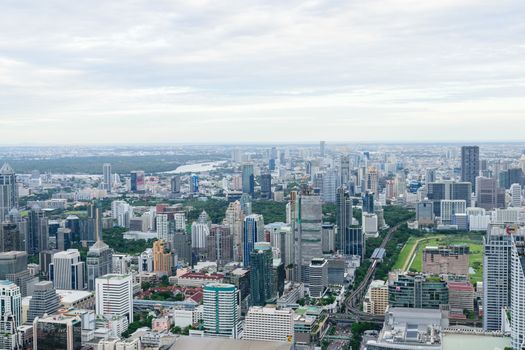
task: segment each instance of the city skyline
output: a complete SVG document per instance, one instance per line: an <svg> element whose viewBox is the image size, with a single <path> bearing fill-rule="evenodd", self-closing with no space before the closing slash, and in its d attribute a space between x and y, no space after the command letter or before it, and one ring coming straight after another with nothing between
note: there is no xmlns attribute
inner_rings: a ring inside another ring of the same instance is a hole
<svg viewBox="0 0 525 350"><path fill-rule="evenodd" d="M57 1L52 5L35 2L29 8L17 3L4 4L0 16L0 89L2 144L25 144L28 130L34 130L29 141L36 144L150 143L202 143L222 137L237 143L270 141L295 143L322 139L330 142L433 141L519 141L525 102L525 68L521 63L525 48L522 44L525 4L514 1L480 3L472 0L427 2L389 0L376 2L250 2L217 3L206 1L194 1L181 4L137 2L132 5Z"/></svg>

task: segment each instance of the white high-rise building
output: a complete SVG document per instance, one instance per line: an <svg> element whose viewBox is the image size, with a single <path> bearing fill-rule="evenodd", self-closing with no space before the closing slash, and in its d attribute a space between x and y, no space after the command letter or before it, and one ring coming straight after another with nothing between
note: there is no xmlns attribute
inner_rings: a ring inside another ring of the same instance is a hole
<svg viewBox="0 0 525 350"><path fill-rule="evenodd" d="M9 350L14 349L18 349L17 344L17 328L21 323L21 301L22 299L20 289L17 285L12 282L5 280L1 280L0 283L0 334L0 349L4 349Z"/></svg>
<svg viewBox="0 0 525 350"><path fill-rule="evenodd" d="M129 323L133 322L133 284L131 275L109 274L104 276L97 278L95 284L96 314L109 318L113 316L126 317Z"/></svg>
<svg viewBox="0 0 525 350"><path fill-rule="evenodd" d="M191 229L192 241L192 248L203 249L207 248L206 247L206 237L208 237L210 233L210 228L208 224L207 223L193 222L192 225Z"/></svg>
<svg viewBox="0 0 525 350"><path fill-rule="evenodd" d="M112 191L113 180L111 172L111 164L109 163L104 163L103 166L103 185L104 189L106 189L108 193L111 193Z"/></svg>
<svg viewBox="0 0 525 350"><path fill-rule="evenodd" d="M139 273L150 273L154 271L154 266L153 261L154 261L152 248L147 248L139 257L138 263L139 267Z"/></svg>
<svg viewBox="0 0 525 350"><path fill-rule="evenodd" d="M511 286L510 290L511 296L510 300L511 310L511 333L512 349L522 349L525 344L525 311L523 307L525 304L525 271L524 267L525 261L525 246L524 242L518 242L514 241L512 244L511 253Z"/></svg>
<svg viewBox="0 0 525 350"><path fill-rule="evenodd" d="M510 205L513 207L521 207L521 196L522 188L520 184L515 183L510 186L511 201Z"/></svg>
<svg viewBox="0 0 525 350"><path fill-rule="evenodd" d="M130 220L133 216L133 207L125 201L121 200L117 200L112 202L112 218L116 221L118 226L123 227L129 228L129 224Z"/></svg>
<svg viewBox="0 0 525 350"><path fill-rule="evenodd" d="M9 164L5 163L0 169L0 223L4 221L8 216L10 210L18 206L18 189L16 181L16 176L14 171Z"/></svg>
<svg viewBox="0 0 525 350"><path fill-rule="evenodd" d="M448 225L453 223L455 218L453 217L457 214L466 214L466 200L442 200L440 206L441 204L441 224Z"/></svg>
<svg viewBox="0 0 525 350"><path fill-rule="evenodd" d="M275 341L293 343L294 339L294 312L290 309L278 309L274 307L264 307L254 306L249 309L246 317L243 336L243 339L247 340L270 341Z"/></svg>
<svg viewBox="0 0 525 350"><path fill-rule="evenodd" d="M55 289L74 290L84 290L84 276L85 264L81 261L80 252L76 249L68 249L67 251L59 252L54 254L49 269L50 280L52 281Z"/></svg>
<svg viewBox="0 0 525 350"><path fill-rule="evenodd" d="M378 218L376 214L374 213L362 213L363 232L367 238L375 238L379 236L378 225Z"/></svg>
<svg viewBox="0 0 525 350"><path fill-rule="evenodd" d="M238 338L238 330L240 313L239 300L239 291L233 284L211 283L204 286L203 307L203 317L205 333L210 335L234 338Z"/></svg>

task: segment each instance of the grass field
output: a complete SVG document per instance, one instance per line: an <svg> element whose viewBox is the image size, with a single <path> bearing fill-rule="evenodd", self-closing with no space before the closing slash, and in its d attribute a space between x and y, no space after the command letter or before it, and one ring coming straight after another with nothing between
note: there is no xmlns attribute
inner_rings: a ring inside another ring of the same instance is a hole
<svg viewBox="0 0 525 350"><path fill-rule="evenodd" d="M431 235L421 238L411 237L402 249L398 259L394 265L394 269L401 269L409 265L408 270L420 272L422 269L422 261L423 249L427 246L435 246L457 244L468 244L470 249L469 263L470 267L474 269L475 273L470 275L471 282L474 283L482 280L482 262L483 256L482 235L478 234L451 234L447 235ZM415 257L411 263L409 264L413 255L411 253L414 249L415 244L417 246L414 252Z"/></svg>

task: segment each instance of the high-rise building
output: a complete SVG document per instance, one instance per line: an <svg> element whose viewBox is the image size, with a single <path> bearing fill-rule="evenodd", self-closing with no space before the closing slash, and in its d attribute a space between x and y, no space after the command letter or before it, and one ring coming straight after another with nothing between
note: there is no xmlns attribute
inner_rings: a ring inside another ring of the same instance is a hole
<svg viewBox="0 0 525 350"><path fill-rule="evenodd" d="M266 307L253 306L248 311L246 316L243 335L243 339L248 340L273 341L293 343L294 339L294 312L290 309L279 309L270 306Z"/></svg>
<svg viewBox="0 0 525 350"><path fill-rule="evenodd" d="M95 280L99 277L108 274L112 273L112 255L112 251L107 244L105 244L102 240L98 240L94 245L89 248L87 255L86 263L87 269L87 286L89 291L94 291L95 287Z"/></svg>
<svg viewBox="0 0 525 350"><path fill-rule="evenodd" d="M261 242L265 240L264 233L264 220L262 215L256 214L245 216L244 223L243 248L243 264L246 268L250 266L250 253L253 251L255 242Z"/></svg>
<svg viewBox="0 0 525 350"><path fill-rule="evenodd" d="M77 290L84 290L84 264L81 260L79 252L77 249L70 249L63 252L54 253L49 269L50 280L53 282L54 289Z"/></svg>
<svg viewBox="0 0 525 350"><path fill-rule="evenodd" d="M362 197L363 204L362 207L362 212L365 213L374 213L374 199L375 195L374 194L367 191Z"/></svg>
<svg viewBox="0 0 525 350"><path fill-rule="evenodd" d="M22 251L10 251L8 252L0 253L0 280L7 280L11 281L21 288L20 290L23 297L28 296L28 285L33 282L27 267L27 253Z"/></svg>
<svg viewBox="0 0 525 350"><path fill-rule="evenodd" d="M320 155L321 157L325 157L325 150L326 142L324 141L320 141Z"/></svg>
<svg viewBox="0 0 525 350"><path fill-rule="evenodd" d="M296 223L294 224L296 241L296 262L297 274L301 281L308 282L309 270L310 263L313 258L322 257L322 206L321 197L314 195L310 195L300 194L295 201L295 219Z"/></svg>
<svg viewBox="0 0 525 350"><path fill-rule="evenodd" d="M173 254L169 250L167 246L165 241L161 240L158 240L153 243L153 260L154 272L158 274L165 275L171 275L173 266Z"/></svg>
<svg viewBox="0 0 525 350"><path fill-rule="evenodd" d="M207 223L193 222L191 228L191 232L192 248L198 251L202 252L206 247L206 239L210 233L210 227Z"/></svg>
<svg viewBox="0 0 525 350"><path fill-rule="evenodd" d="M368 190L372 193L378 195L379 193L379 174L377 168L373 167L369 167L368 169L367 176L367 190Z"/></svg>
<svg viewBox="0 0 525 350"><path fill-rule="evenodd" d="M350 168L350 160L348 155L342 155L340 161L340 166L339 170L340 178L340 182L341 186L347 186L350 181L350 173L351 175Z"/></svg>
<svg viewBox="0 0 525 350"><path fill-rule="evenodd" d="M14 171L8 163L4 163L0 170L0 223L4 221L8 216L9 212L14 208L18 208L18 190L16 180L16 176Z"/></svg>
<svg viewBox="0 0 525 350"><path fill-rule="evenodd" d="M336 199L336 223L338 232L336 242L336 248L340 253L345 254L350 254L344 250L347 246L348 229L352 226L353 210L352 205L352 201L344 187L340 186L337 190Z"/></svg>
<svg viewBox="0 0 525 350"><path fill-rule="evenodd" d="M21 232L21 225L12 222L8 220L0 222L0 252L15 251L25 250L23 232Z"/></svg>
<svg viewBox="0 0 525 350"><path fill-rule="evenodd" d="M443 200L464 200L468 207L470 206L471 200L472 184L469 182L463 182L444 181L440 182L436 182L427 184L427 198L433 202L434 215L437 217L441 216L441 206L440 202Z"/></svg>
<svg viewBox="0 0 525 350"><path fill-rule="evenodd" d="M145 188L145 176L144 171L139 170L137 171L131 171L130 176L130 190L131 192L140 193L144 192Z"/></svg>
<svg viewBox="0 0 525 350"><path fill-rule="evenodd" d="M51 316L40 318L37 317L33 322L33 349L38 350L82 350L82 322L80 316L51 315Z"/></svg>
<svg viewBox="0 0 525 350"><path fill-rule="evenodd" d="M130 228L130 221L133 216L133 208L130 204L123 200L116 200L111 202L111 207L112 219L116 222L117 226L125 228Z"/></svg>
<svg viewBox="0 0 525 350"><path fill-rule="evenodd" d="M460 214L466 214L466 202L463 200L441 200L441 223L445 225L450 225L455 223L455 215Z"/></svg>
<svg viewBox="0 0 525 350"><path fill-rule="evenodd" d="M423 226L432 226L434 223L434 215L433 202L428 200L425 200L420 202L416 203L416 219L418 223L418 225Z"/></svg>
<svg viewBox="0 0 525 350"><path fill-rule="evenodd" d="M97 277L95 284L96 314L109 318L113 316L121 317L125 317L129 323L133 322L133 284L131 275L109 274L98 278Z"/></svg>
<svg viewBox="0 0 525 350"><path fill-rule="evenodd" d="M17 328L21 323L21 300L22 298L20 288L13 282L6 280L0 280L0 348L3 349L10 350L19 349L18 342Z"/></svg>
<svg viewBox="0 0 525 350"><path fill-rule="evenodd" d="M217 261L218 266L222 266L232 261L233 261L233 238L230 233L230 229L228 225L212 225L210 229L210 234L206 238L206 253L208 261Z"/></svg>
<svg viewBox="0 0 525 350"><path fill-rule="evenodd" d="M243 249L242 245L243 231L243 216L240 203L238 200L229 204L225 214L225 217L223 223L228 226L233 239L233 257L234 261L241 261Z"/></svg>
<svg viewBox="0 0 525 350"><path fill-rule="evenodd" d="M177 256L177 260L183 262L187 264L192 264L193 260L192 258L191 235L187 234L184 232L176 232L173 236L173 249Z"/></svg>
<svg viewBox="0 0 525 350"><path fill-rule="evenodd" d="M46 217L45 219L44 213L39 206L35 205L28 213L27 229L26 240L26 245L28 254L37 254L41 251L48 250L48 221Z"/></svg>
<svg viewBox="0 0 525 350"><path fill-rule="evenodd" d="M478 176L476 179L476 199L477 201L476 206L487 210L492 210L498 208L505 208L505 190L499 187L497 182L495 178L489 178Z"/></svg>
<svg viewBox="0 0 525 350"><path fill-rule="evenodd" d="M34 292L31 299L29 303L28 317L28 321L32 322L36 317L43 317L45 313L50 315L56 313L60 306L60 300L58 295L53 287L52 282L48 281L42 281L35 284Z"/></svg>
<svg viewBox="0 0 525 350"><path fill-rule="evenodd" d="M107 190L109 194L110 193L112 192L113 180L112 175L111 164L109 163L104 163L103 166L103 188Z"/></svg>
<svg viewBox="0 0 525 350"><path fill-rule="evenodd" d="M140 254L138 262L139 272L140 273L150 273L154 271L153 262L153 251L151 248L147 248L145 251Z"/></svg>
<svg viewBox="0 0 525 350"><path fill-rule="evenodd" d="M333 253L335 250L335 227L333 224L329 223L323 223L322 228L322 249L323 253Z"/></svg>
<svg viewBox="0 0 525 350"><path fill-rule="evenodd" d="M335 169L328 169L323 176L322 188L321 191L322 199L324 202L328 202L332 203L336 201L336 191L337 187L338 177L337 173Z"/></svg>
<svg viewBox="0 0 525 350"><path fill-rule="evenodd" d="M176 175L172 177L170 181L171 181L171 191L173 194L177 194L180 193L181 187L181 180L179 175Z"/></svg>
<svg viewBox="0 0 525 350"><path fill-rule="evenodd" d="M479 147L477 146L461 146L461 181L468 182L472 183L472 190L475 191L476 189L476 177L480 175L480 170Z"/></svg>
<svg viewBox="0 0 525 350"><path fill-rule="evenodd" d="M259 306L264 306L268 303L272 303L276 298L276 289L273 284L273 260L272 251L270 243L264 242L256 242L254 248L254 249L250 254L250 290L252 305Z"/></svg>
<svg viewBox="0 0 525 350"><path fill-rule="evenodd" d="M345 240L346 244L344 248L345 254L350 255L359 256L363 262L364 259L366 248L365 234L364 233L362 227L356 226L350 226L346 231L347 236Z"/></svg>
<svg viewBox="0 0 525 350"><path fill-rule="evenodd" d="M523 308L525 304L525 242L512 242L511 251L511 286L510 291L511 329L512 349L523 349L525 342L525 314Z"/></svg>
<svg viewBox="0 0 525 350"><path fill-rule="evenodd" d="M264 199L270 199L272 198L272 194L271 187L272 179L271 174L262 174L261 177L261 198Z"/></svg>
<svg viewBox="0 0 525 350"><path fill-rule="evenodd" d="M321 298L324 294L328 286L328 269L327 260L323 258L313 258L309 266L309 293L310 297L315 298Z"/></svg>
<svg viewBox="0 0 525 350"><path fill-rule="evenodd" d="M363 302L363 311L370 314L377 315L384 315L387 309L388 305L388 286L386 282L382 280L373 280L368 289Z"/></svg>
<svg viewBox="0 0 525 350"><path fill-rule="evenodd" d="M511 250L512 242L519 242L524 240L525 236L525 228L516 229L505 225L490 225L484 238L483 273L483 326L484 330L493 331L498 331L502 329L502 319L501 315L502 309L511 306L510 300L511 286Z"/></svg>
<svg viewBox="0 0 525 350"><path fill-rule="evenodd" d="M245 193L250 194L252 197L254 194L254 189L255 185L254 176L254 168L253 164L243 164L242 169L242 192Z"/></svg>
<svg viewBox="0 0 525 350"><path fill-rule="evenodd" d="M204 308L203 313L204 329L206 334L216 336L238 338L238 327L240 315L239 299L239 291L233 284L211 283L204 286L203 306Z"/></svg>
<svg viewBox="0 0 525 350"><path fill-rule="evenodd" d="M521 207L522 197L521 198L522 186L519 184L515 183L510 186L511 201L510 205L513 207Z"/></svg>
<svg viewBox="0 0 525 350"><path fill-rule="evenodd" d="M431 309L439 309L442 305L446 305L449 303L447 283L443 280L427 279L425 275L408 273L402 274L392 274L389 279L388 283L389 299L389 303L390 307L416 308Z"/></svg>

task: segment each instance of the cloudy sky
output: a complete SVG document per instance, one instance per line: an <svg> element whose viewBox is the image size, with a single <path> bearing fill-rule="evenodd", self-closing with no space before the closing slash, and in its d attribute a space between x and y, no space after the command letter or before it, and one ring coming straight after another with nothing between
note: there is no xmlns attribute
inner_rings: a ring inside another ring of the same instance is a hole
<svg viewBox="0 0 525 350"><path fill-rule="evenodd" d="M54 0L45 1L5 0L0 3L0 144L47 143L55 144L86 143L272 142L341 141L460 141L525 140L525 1L484 0L313 0L225 1L209 0L160 1Z"/></svg>

